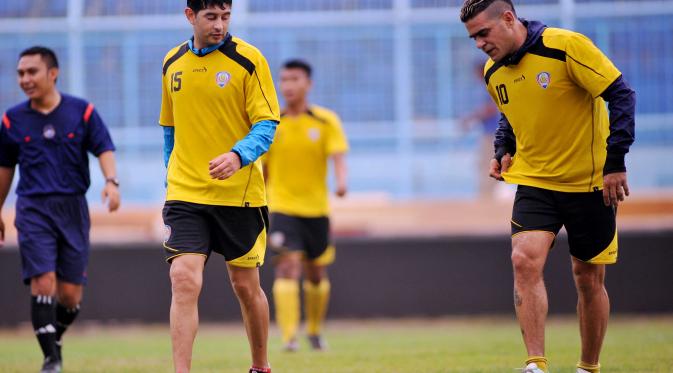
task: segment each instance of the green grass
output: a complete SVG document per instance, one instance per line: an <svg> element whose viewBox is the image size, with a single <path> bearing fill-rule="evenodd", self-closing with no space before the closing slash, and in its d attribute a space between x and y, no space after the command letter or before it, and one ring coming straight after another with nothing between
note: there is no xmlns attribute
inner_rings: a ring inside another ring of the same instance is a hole
<svg viewBox="0 0 673 373"><path fill-rule="evenodd" d="M435 320L404 320L331 322L325 332L332 349L324 353L312 353L304 343L299 353L281 353L277 333L273 332L270 341L270 359L275 373L333 372L382 373L454 373L513 373L515 367L522 367L525 356L517 325L512 319L496 318L455 318ZM169 333L166 326L88 326L78 325L65 339L65 373L120 372L171 372L171 361ZM673 317L639 318L622 316L611 321L601 358L604 373L668 373L673 372ZM237 325L202 325L194 349L193 372L246 372L249 365L247 342L242 328ZM35 338L26 327L15 330L0 331L0 372L38 372L41 358ZM547 331L547 353L553 373L573 373L579 352L579 341L576 320L568 319L551 319Z"/></svg>

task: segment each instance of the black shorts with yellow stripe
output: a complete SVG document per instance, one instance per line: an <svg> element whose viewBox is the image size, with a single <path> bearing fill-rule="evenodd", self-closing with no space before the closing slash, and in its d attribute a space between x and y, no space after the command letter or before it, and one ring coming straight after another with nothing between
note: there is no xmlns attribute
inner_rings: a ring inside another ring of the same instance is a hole
<svg viewBox="0 0 673 373"><path fill-rule="evenodd" d="M266 235L268 228L268 212L267 207L242 207L207 205L178 201L166 201L162 213L166 231L164 246L167 262L171 262L176 257L189 254L204 255L207 259L213 251L223 255L228 264L238 267L251 268L258 267L263 264L266 250Z"/></svg>
<svg viewBox="0 0 673 373"><path fill-rule="evenodd" d="M513 210L511 226L513 236L526 231L544 231L557 235L561 227L565 226L568 236L568 241L571 255L579 260L594 264L614 264L617 260L618 249L617 247L616 208L604 205L602 191L579 193L560 192L528 186L520 185L517 190Z"/></svg>
<svg viewBox="0 0 673 373"><path fill-rule="evenodd" d="M332 264L335 258L335 247L331 244L330 233L330 222L328 216L321 217L309 218L293 216L280 213L271 213L270 220L269 246L274 253L281 254L291 251L298 251L303 253L306 259L318 265L327 265Z"/></svg>

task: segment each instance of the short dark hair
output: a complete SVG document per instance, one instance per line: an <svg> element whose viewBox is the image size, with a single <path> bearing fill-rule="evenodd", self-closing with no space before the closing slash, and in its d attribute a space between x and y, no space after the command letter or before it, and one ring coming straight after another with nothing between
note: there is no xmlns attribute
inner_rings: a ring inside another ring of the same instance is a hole
<svg viewBox="0 0 673 373"><path fill-rule="evenodd" d="M211 6L217 6L223 8L226 4L231 8L233 0L187 0L187 5L195 14L202 10L210 7Z"/></svg>
<svg viewBox="0 0 673 373"><path fill-rule="evenodd" d="M312 69L311 65L307 62L303 60L299 59L293 59L286 61L283 65L283 69L299 69L304 71L310 79L312 76Z"/></svg>
<svg viewBox="0 0 673 373"><path fill-rule="evenodd" d="M25 56L34 55L40 55L42 59L46 64L48 69L54 68L58 68L59 66L58 60L56 55L54 51L49 48L42 46L34 46L29 48L22 51L19 56L19 59Z"/></svg>
<svg viewBox="0 0 673 373"><path fill-rule="evenodd" d="M511 0L465 0L461 9L460 14L460 18L463 23L468 21L476 16L488 8L493 4L498 2L503 3L508 6L513 13L516 14L513 4Z"/></svg>

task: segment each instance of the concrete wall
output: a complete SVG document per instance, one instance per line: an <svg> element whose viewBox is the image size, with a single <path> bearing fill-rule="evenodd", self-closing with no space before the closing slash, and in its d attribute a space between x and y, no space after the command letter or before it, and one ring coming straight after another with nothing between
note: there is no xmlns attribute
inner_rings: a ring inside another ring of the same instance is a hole
<svg viewBox="0 0 673 373"><path fill-rule="evenodd" d="M512 314L512 281L509 238L505 237L457 237L390 239L338 239L337 262L330 270L334 292L329 316L336 318L431 316L459 314ZM82 307L81 319L105 321L167 322L170 297L168 267L164 262L161 246L157 244L126 247L97 246L92 250L89 269L89 282ZM673 278L673 232L621 233L619 264L608 267L607 284L614 313L673 313L673 296L670 290ZM28 289L20 281L20 256L17 250L1 249L0 254L0 325L6 326L30 321ZM238 305L230 288L222 257L214 254L207 265L200 305L201 321L237 320L240 316ZM550 313L574 313L576 300L565 238L561 237L550 255L545 274L550 300ZM263 286L269 297L273 271L270 259L261 271Z"/></svg>

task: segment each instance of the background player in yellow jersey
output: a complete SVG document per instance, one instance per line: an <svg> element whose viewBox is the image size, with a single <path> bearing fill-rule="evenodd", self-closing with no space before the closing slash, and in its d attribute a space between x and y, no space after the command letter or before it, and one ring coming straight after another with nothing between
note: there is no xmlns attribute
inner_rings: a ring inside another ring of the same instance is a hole
<svg viewBox="0 0 673 373"><path fill-rule="evenodd" d="M345 155L349 148L337 114L324 108L309 104L308 95L312 85L311 77L312 67L302 60L292 60L285 63L280 74L280 88L286 104L274 143L267 155L266 163L269 206L271 212L270 247L277 253L273 291L277 322L281 330L285 350L292 351L298 349L297 332L300 320L300 288L299 283L303 265L305 269L305 279L303 284L308 338L313 349L322 350L326 347L321 331L329 300L330 288L326 267L334 261L335 253L330 237L327 174L329 160L333 159L336 183L336 196L343 197L347 190L347 173Z"/></svg>
<svg viewBox="0 0 673 373"><path fill-rule="evenodd" d="M260 156L266 151L272 142L280 111L269 67L263 55L254 47L242 40L231 36L228 32L232 4L231 0L188 0L185 13L194 30L193 38L173 49L166 55L163 66L161 124L164 128L167 175L167 194L163 214L167 235L164 246L170 267L172 294L170 319L175 371L181 373L190 371L193 341L198 327L198 299L201 288L204 265L213 250L225 257L232 286L240 304L252 354L252 372L271 372L267 357L267 344L269 313L266 296L260 287L258 267L264 263L268 217Z"/></svg>
<svg viewBox="0 0 673 373"><path fill-rule="evenodd" d="M581 340L581 358L577 368L577 373L600 372L599 356L609 317L609 301L604 284L605 264L616 263L617 257L616 207L629 193L624 158L634 140L635 95L610 60L586 36L567 30L547 27L538 22L519 19L510 0L466 0L461 10L461 18L477 47L490 56L483 72L487 88L502 113L495 141L496 152L490 171L492 177L519 185L513 208L512 231L515 306L529 358L524 372L535 373L548 372L544 348L544 328L548 304L543 278L543 268L549 251L560 228L565 225L572 258L572 269L578 296L578 311ZM604 102L609 102L609 118Z"/></svg>

